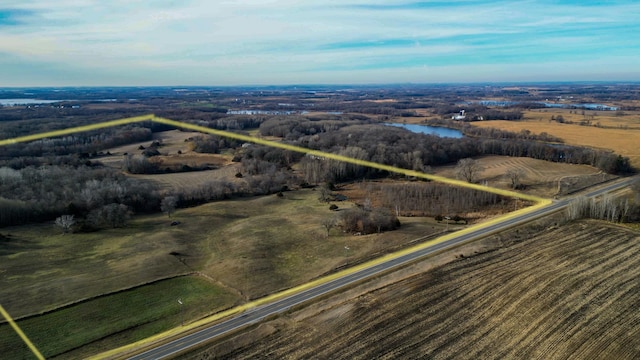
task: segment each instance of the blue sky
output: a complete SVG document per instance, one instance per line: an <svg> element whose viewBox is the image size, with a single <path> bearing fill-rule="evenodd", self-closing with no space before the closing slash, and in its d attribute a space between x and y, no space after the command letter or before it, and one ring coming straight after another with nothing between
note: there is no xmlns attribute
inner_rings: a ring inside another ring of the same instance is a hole
<svg viewBox="0 0 640 360"><path fill-rule="evenodd" d="M593 81L640 81L640 1L570 1L566 0L492 1L460 0L430 1L325 0L321 1L280 0L161 0L147 1L125 0L1 0L0 5L0 86L224 85L417 83L470 82Z"/></svg>

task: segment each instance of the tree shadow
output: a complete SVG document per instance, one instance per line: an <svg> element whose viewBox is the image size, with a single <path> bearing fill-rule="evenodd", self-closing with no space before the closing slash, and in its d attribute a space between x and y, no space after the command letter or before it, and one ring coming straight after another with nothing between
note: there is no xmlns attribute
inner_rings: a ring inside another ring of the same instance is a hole
<svg viewBox="0 0 640 360"><path fill-rule="evenodd" d="M28 250L32 250L41 248L43 247L38 245L33 241L27 240L25 239L17 238L10 234L0 234L0 256L10 255L16 253Z"/></svg>

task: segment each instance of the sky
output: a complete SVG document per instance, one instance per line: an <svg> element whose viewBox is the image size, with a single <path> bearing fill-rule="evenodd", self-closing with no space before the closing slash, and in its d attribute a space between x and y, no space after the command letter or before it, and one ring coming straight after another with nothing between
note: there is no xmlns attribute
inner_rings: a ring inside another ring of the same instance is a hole
<svg viewBox="0 0 640 360"><path fill-rule="evenodd" d="M590 1L548 0L502 1L451 0L415 1L341 0L304 1L300 0L108 0L1 0L0 5L0 87L41 86L123 86L349 84L593 81L640 81L640 0Z"/></svg>

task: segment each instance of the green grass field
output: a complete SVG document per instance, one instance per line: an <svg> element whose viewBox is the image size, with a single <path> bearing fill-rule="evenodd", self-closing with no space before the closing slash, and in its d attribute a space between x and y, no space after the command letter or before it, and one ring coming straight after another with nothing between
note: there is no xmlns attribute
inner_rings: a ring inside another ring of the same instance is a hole
<svg viewBox="0 0 640 360"><path fill-rule="evenodd" d="M45 314L18 321L18 324L43 355L48 358L91 343L113 334L117 334L117 341L112 341L110 345L123 345L180 325L183 316L187 319L200 318L218 310L232 306L237 297L219 286L213 285L210 281L194 276L186 276L167 280L90 300ZM0 346L3 358L8 359L29 358L30 351L7 324L1 324L0 329ZM62 357L76 358L80 353L72 353ZM182 314L178 298L184 303Z"/></svg>

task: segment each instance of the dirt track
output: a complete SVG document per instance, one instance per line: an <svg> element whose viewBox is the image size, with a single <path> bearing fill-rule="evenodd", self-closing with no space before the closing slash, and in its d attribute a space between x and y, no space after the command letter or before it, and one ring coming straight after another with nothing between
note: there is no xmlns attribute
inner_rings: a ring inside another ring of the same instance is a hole
<svg viewBox="0 0 640 360"><path fill-rule="evenodd" d="M196 359L218 358L212 354L231 351L222 357L236 359L263 358L370 359L374 358L497 359L636 359L640 357L640 237L637 232L595 221L586 221L544 232L529 240L493 251L456 261L351 300L346 299L309 317L293 314L271 322L254 332L255 339L233 350L220 345L214 350L206 350L188 357Z"/></svg>

